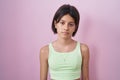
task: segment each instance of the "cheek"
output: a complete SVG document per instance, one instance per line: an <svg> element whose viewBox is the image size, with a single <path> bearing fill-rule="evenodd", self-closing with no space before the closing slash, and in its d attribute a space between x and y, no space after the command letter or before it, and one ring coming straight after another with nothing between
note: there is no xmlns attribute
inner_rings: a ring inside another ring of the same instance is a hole
<svg viewBox="0 0 120 80"><path fill-rule="evenodd" d="M57 32L61 32L62 30L62 28L60 27L58 27L56 28Z"/></svg>
<svg viewBox="0 0 120 80"><path fill-rule="evenodd" d="M58 25L56 29L60 31L63 29L62 26Z"/></svg>
<svg viewBox="0 0 120 80"><path fill-rule="evenodd" d="M74 33L76 31L76 27L73 27L72 31L73 30Z"/></svg>

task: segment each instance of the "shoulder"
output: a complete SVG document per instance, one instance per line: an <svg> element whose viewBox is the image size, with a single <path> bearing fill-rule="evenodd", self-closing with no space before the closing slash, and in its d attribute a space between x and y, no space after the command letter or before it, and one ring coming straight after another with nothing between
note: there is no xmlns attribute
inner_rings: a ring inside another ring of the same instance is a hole
<svg viewBox="0 0 120 80"><path fill-rule="evenodd" d="M81 43L80 44L81 51L83 56L88 56L89 54L89 48L87 44Z"/></svg>
<svg viewBox="0 0 120 80"><path fill-rule="evenodd" d="M49 51L49 45L44 45L46 46L41 47L40 50L41 53L45 53Z"/></svg>
<svg viewBox="0 0 120 80"><path fill-rule="evenodd" d="M49 45L46 45L40 48L40 57L44 57L43 56L47 58L48 57L49 49Z"/></svg>
<svg viewBox="0 0 120 80"><path fill-rule="evenodd" d="M80 43L81 50L84 52L88 51L89 49L88 45L83 43Z"/></svg>

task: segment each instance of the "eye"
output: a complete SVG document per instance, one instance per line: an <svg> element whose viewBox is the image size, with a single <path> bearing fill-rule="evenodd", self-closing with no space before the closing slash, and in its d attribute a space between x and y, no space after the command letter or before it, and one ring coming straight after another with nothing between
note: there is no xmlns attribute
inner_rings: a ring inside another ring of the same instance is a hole
<svg viewBox="0 0 120 80"><path fill-rule="evenodd" d="M69 26L72 27L76 25L74 23L70 23Z"/></svg>
<svg viewBox="0 0 120 80"><path fill-rule="evenodd" d="M60 24L64 25L66 23L64 22L60 22Z"/></svg>

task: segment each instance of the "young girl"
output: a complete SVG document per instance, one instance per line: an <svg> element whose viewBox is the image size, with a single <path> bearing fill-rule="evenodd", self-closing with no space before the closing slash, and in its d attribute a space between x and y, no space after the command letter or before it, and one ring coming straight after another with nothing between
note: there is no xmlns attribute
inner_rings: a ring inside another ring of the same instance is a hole
<svg viewBox="0 0 120 80"><path fill-rule="evenodd" d="M82 76L83 80L89 80L89 49L87 45L79 42L71 38L76 35L76 33L78 29L79 24L79 20L80 16L78 10L73 6L68 4L64 4L57 10L54 16L52 23L52 31L56 34L58 35L56 40L41 48L40 51L40 80L47 80L48 69L50 72L50 76L51 80L80 80L82 73Z"/></svg>

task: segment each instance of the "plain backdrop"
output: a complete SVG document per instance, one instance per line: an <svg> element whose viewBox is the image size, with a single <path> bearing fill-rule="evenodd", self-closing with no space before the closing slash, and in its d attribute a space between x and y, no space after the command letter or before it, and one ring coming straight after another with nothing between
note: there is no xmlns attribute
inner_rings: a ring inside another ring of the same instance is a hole
<svg viewBox="0 0 120 80"><path fill-rule="evenodd" d="M51 29L51 25L53 16L55 12L58 8L59 7L64 4L69 4L73 5L79 10L80 14L80 22L79 29L75 37L74 38L82 43L86 43L89 47L90 51L90 64L89 68L90 80L119 80L120 78L120 65L119 61L120 57L120 1L118 0L0 0L0 80L39 80L40 75L39 52L41 47L47 44L56 39L56 35L54 35Z"/></svg>

